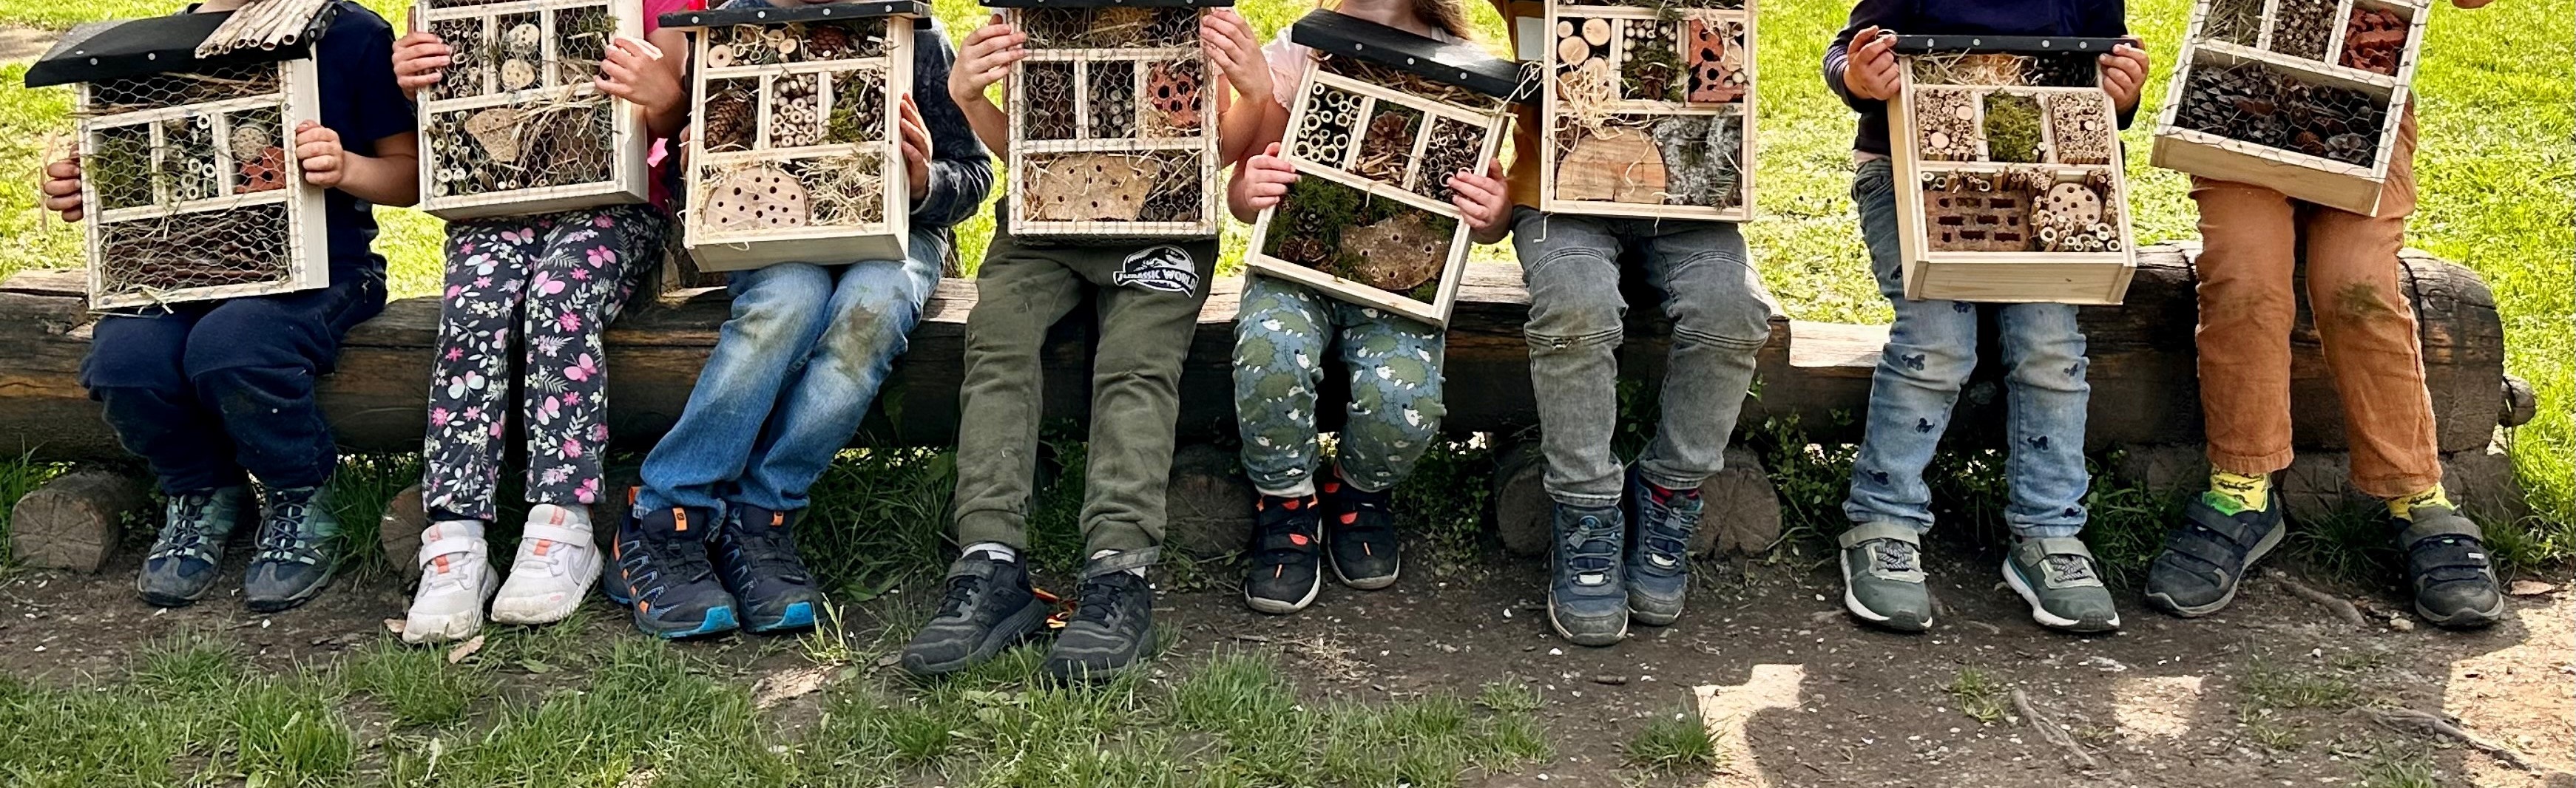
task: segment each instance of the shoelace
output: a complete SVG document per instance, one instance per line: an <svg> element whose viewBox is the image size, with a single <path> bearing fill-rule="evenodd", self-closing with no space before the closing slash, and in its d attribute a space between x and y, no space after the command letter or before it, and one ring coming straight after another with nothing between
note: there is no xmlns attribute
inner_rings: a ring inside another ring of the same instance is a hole
<svg viewBox="0 0 2576 788"><path fill-rule="evenodd" d="M1877 557L1877 569L1886 572L1904 572L1919 571L1919 553L1915 545L1890 539L1882 541L1875 553Z"/></svg>
<svg viewBox="0 0 2576 788"><path fill-rule="evenodd" d="M2043 559L2058 581L2087 581L2096 579L2096 574L2091 561L2081 556L2069 555L2048 555Z"/></svg>
<svg viewBox="0 0 2576 788"><path fill-rule="evenodd" d="M672 538L648 538L641 539L644 554L655 577L657 586L663 587L705 581L713 575L712 564L708 558L702 542Z"/></svg>
<svg viewBox="0 0 2576 788"><path fill-rule="evenodd" d="M158 546L148 558L156 559L180 556L203 559L207 556L204 547L206 540L206 514L211 505L212 495L193 493L181 495L175 502L173 516L168 519L156 540Z"/></svg>
<svg viewBox="0 0 2576 788"><path fill-rule="evenodd" d="M1640 531L1641 546L1649 553L1670 556L1686 555L1690 536L1702 514L1697 508L1679 509L1654 500L1650 497L1643 504L1648 510L1640 512L1643 526Z"/></svg>
<svg viewBox="0 0 2576 788"><path fill-rule="evenodd" d="M1111 627L1113 618L1123 609L1121 603L1141 580L1134 583L1120 581L1117 577L1135 580L1133 576L1122 572L1087 580L1081 586L1079 599L1073 621L1078 622L1089 622Z"/></svg>
<svg viewBox="0 0 2576 788"><path fill-rule="evenodd" d="M1618 533L1599 517L1585 516L1578 521L1569 538L1570 547L1566 555L1568 568L1583 573L1606 573L1616 562L1621 553Z"/></svg>
<svg viewBox="0 0 2576 788"><path fill-rule="evenodd" d="M299 524L305 520L310 500L282 499L272 505L272 510L264 522L258 537L259 550L257 558L264 561L284 561L311 564L319 563L319 552L302 535Z"/></svg>
<svg viewBox="0 0 2576 788"><path fill-rule="evenodd" d="M756 566L774 575L794 572L801 573L802 566L797 559L797 552L792 532L785 528L770 527L766 528L746 527L735 534L750 565Z"/></svg>
<svg viewBox="0 0 2576 788"><path fill-rule="evenodd" d="M970 575L960 575L949 579L946 592L934 618L943 619L963 616L973 603L976 596L977 577Z"/></svg>

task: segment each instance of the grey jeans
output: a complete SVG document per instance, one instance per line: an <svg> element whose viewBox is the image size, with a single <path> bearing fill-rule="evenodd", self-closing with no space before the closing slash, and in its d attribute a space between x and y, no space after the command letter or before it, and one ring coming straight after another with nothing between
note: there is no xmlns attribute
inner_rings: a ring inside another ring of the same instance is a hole
<svg viewBox="0 0 2576 788"><path fill-rule="evenodd" d="M1558 503L1592 508L1617 504L1624 482L1611 446L1618 418L1616 350L1624 339L1623 320L1628 307L1618 288L1624 274L1642 274L1647 284L1665 293L1663 312L1674 321L1667 372L1660 392L1661 422L1638 462L1644 480L1671 489L1694 489L1722 468L1723 454L1755 372L1756 354L1767 340L1775 305L1750 261L1739 227L1731 223L1551 215L1524 207L1516 210L1513 237L1531 299L1531 315L1525 327L1546 463L1545 488ZM1634 249L1637 271L1622 270L1622 252Z"/></svg>

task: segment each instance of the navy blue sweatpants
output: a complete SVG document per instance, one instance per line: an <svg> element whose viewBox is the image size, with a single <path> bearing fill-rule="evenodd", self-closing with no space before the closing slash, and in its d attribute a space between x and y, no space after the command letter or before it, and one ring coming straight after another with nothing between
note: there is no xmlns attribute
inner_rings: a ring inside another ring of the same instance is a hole
<svg viewBox="0 0 2576 788"><path fill-rule="evenodd" d="M241 484L247 473L273 489L321 485L336 466L336 450L329 428L315 400L316 378L333 370L346 331L382 311L386 297L382 270L336 267L329 288L280 295L188 303L103 316L95 327L91 353L83 362L81 384L105 407L105 417L123 446L149 463L165 493L179 493Z"/></svg>

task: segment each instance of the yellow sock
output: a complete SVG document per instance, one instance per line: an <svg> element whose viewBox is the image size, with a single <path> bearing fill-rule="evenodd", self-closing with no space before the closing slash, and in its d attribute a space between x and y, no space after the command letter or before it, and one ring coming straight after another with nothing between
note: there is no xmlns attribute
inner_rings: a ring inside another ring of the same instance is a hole
<svg viewBox="0 0 2576 788"><path fill-rule="evenodd" d="M2456 508L2447 497L2445 490L2439 484L2426 490L2413 494L2389 499L2387 505L2392 516L2402 520L2411 520L2413 510L2418 507L2429 506L2437 506L2447 509Z"/></svg>
<svg viewBox="0 0 2576 788"><path fill-rule="evenodd" d="M2247 475L2212 469L2208 499L2212 505L2230 514L2243 510L2262 511L2268 509L2270 482L2269 474Z"/></svg>

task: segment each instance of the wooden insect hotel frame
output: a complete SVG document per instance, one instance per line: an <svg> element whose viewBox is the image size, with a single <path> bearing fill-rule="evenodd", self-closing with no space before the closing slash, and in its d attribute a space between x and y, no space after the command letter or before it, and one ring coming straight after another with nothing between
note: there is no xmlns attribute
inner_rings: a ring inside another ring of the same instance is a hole
<svg viewBox="0 0 2576 788"><path fill-rule="evenodd" d="M419 112L422 210L448 220L531 214L646 201L649 195L646 134L639 110L596 89L594 81L615 37L642 38L641 0L419 0L415 7L417 25L437 35L455 51L441 81L421 91Z"/></svg>
<svg viewBox="0 0 2576 788"><path fill-rule="evenodd" d="M230 46L230 13L186 14L84 25L74 29L25 74L28 87L76 83L77 149L84 168L82 196L90 308L107 310L318 289L329 285L324 190L306 184L292 150L295 124L319 118L320 103L312 47L333 16L326 5L319 13L281 22L274 37Z"/></svg>
<svg viewBox="0 0 2576 788"><path fill-rule="evenodd" d="M1755 136L1756 0L1553 0L1546 4L1544 45L1547 79L1543 80L1539 207L1546 212L1629 217L1745 221L1752 217Z"/></svg>
<svg viewBox="0 0 2576 788"><path fill-rule="evenodd" d="M662 27L691 29L693 42L692 112L682 220L684 245L701 271L745 270L788 261L838 262L904 258L909 238L909 183L901 152L899 103L912 84L914 21L929 14L926 4L906 1L675 12L661 16Z"/></svg>
<svg viewBox="0 0 2576 788"><path fill-rule="evenodd" d="M1901 91L1889 117L1905 297L1910 299L2115 304L2121 302L2136 267L2115 107L2101 86L2098 59L2121 39L1961 36L1898 36Z"/></svg>
<svg viewBox="0 0 2576 788"><path fill-rule="evenodd" d="M1508 103L1527 97L1520 67L1467 43L1447 43L1320 9L1294 24L1291 41L1310 48L1321 61L1307 71L1290 112L1282 154L1302 176L1278 205L1260 213L1253 230L1254 247L1245 264L1254 273L1297 282L1334 297L1445 327L1472 241L1470 229L1450 199L1449 175L1462 170L1486 172L1513 122Z"/></svg>
<svg viewBox="0 0 2576 788"><path fill-rule="evenodd" d="M1232 6L1232 0L985 0L985 5L1001 9L1007 22L1028 36L1025 58L1015 65L1006 89L1010 121L1006 200L1010 234L1030 238L1202 238L1217 235L1223 186L1219 179L1216 72L1199 48L1198 17L1204 9Z"/></svg>
<svg viewBox="0 0 2576 788"><path fill-rule="evenodd" d="M2366 215L2376 214L2397 144L2430 10L2424 0L2197 0L2154 139L2152 164L2206 177L2263 186L2309 202Z"/></svg>

